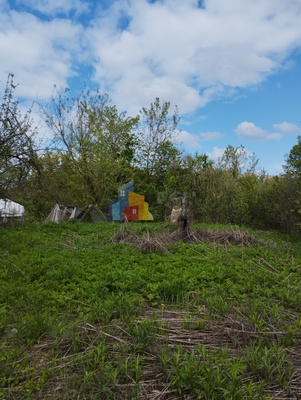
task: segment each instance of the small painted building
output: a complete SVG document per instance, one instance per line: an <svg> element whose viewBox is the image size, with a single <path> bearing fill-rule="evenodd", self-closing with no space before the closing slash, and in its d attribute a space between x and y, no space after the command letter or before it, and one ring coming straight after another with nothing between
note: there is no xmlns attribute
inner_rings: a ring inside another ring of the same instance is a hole
<svg viewBox="0 0 301 400"><path fill-rule="evenodd" d="M116 221L127 221L138 220L142 221L153 220L153 216L149 211L147 202L145 202L145 197L134 192L134 181L130 181L118 189L118 199L113 201L109 203L109 208L110 216L111 220Z"/></svg>

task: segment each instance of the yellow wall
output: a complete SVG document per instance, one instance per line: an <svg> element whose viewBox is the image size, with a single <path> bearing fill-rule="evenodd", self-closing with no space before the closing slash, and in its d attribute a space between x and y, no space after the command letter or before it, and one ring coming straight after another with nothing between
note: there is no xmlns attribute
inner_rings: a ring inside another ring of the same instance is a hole
<svg viewBox="0 0 301 400"><path fill-rule="evenodd" d="M145 200L144 202L145 197L142 195L137 194L133 192L128 192L128 198L129 206L139 206L139 220L143 220L144 214L144 206Z"/></svg>

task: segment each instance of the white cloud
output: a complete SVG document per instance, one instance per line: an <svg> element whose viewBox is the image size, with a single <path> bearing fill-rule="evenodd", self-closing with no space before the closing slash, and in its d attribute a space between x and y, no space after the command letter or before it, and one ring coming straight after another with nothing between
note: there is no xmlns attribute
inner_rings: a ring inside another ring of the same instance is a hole
<svg viewBox="0 0 301 400"><path fill-rule="evenodd" d="M65 87L67 86L67 78L75 76L76 70L74 67L74 57L81 59L84 55L81 46L82 27L67 20L56 19L47 22L39 20L37 17L25 12L20 12L12 11L6 14L0 14L0 47L1 61L0 74L2 87L8 73L14 73L16 83L21 83L18 91L20 96L34 99L38 96L45 97L49 97L54 84Z"/></svg>
<svg viewBox="0 0 301 400"><path fill-rule="evenodd" d="M196 149L200 149L201 147L200 141L201 141L199 136L197 135L192 134L184 130L181 130L178 135L178 141L185 146L188 146L189 148Z"/></svg>
<svg viewBox="0 0 301 400"><path fill-rule="evenodd" d="M189 147L191 149L197 149L195 150L202 148L201 143L207 141L212 141L217 139L221 137L221 133L219 132L202 132L199 134L192 134L189 132L185 130L180 130L177 137L179 142L185 146L185 147Z"/></svg>
<svg viewBox="0 0 301 400"><path fill-rule="evenodd" d="M273 128L281 131L285 133L295 133L301 130L300 129L297 125L296 125L292 123L289 123L285 121L284 122L276 124L273 125Z"/></svg>
<svg viewBox="0 0 301 400"><path fill-rule="evenodd" d="M235 131L238 135L247 139L257 139L274 140L278 140L282 138L282 135L278 133L270 133L267 131L257 126L252 122L245 121L241 123L240 123L235 130Z"/></svg>
<svg viewBox="0 0 301 400"><path fill-rule="evenodd" d="M159 92L163 99L168 98L178 103L181 112L187 112L204 105L222 93L225 87L245 87L262 81L266 75L275 72L285 58L289 50L301 44L301 28L300 23L301 5L292 0L283 5L270 0L264 2L244 0L240 1L206 0L206 9L197 9L197 1L165 0L152 4L142 0L132 0L128 2L114 2L109 13L105 18L95 22L90 32L92 45L95 56L95 80L105 85L109 83L113 91L113 97L127 99L130 104L135 99L140 105L143 98L147 103L153 100L154 94ZM122 12L126 14L130 22L125 32L117 29ZM133 93L129 98L128 93Z"/></svg>
<svg viewBox="0 0 301 400"><path fill-rule="evenodd" d="M53 84L66 87L68 79L72 78L84 64L94 67L94 81L108 92L116 104L132 113L149 104L157 97L178 105L181 114L190 112L217 98L231 94L238 87L247 87L261 82L266 76L275 72L284 64L289 53L301 45L301 2L294 0L279 1L269 0L262 1L236 0L206 0L204 8L197 8L198 0L163 0L151 3L146 0L111 1L94 3L95 9L89 21L85 13L92 4L86 1L72 0L17 0L21 10L10 10L7 2L0 0L0 49L1 55L0 80L9 72L15 73L21 85L22 94L33 97L50 95ZM52 18L47 20L39 19L32 14L38 11ZM72 20L75 13L77 21Z"/></svg>
<svg viewBox="0 0 301 400"><path fill-rule="evenodd" d="M200 138L201 137L203 141L212 141L218 139L222 136L220 132L203 132L200 134Z"/></svg>
<svg viewBox="0 0 301 400"><path fill-rule="evenodd" d="M127 110L129 113L134 115L138 113L142 106L148 106L156 97L160 98L161 102L170 101L172 110L176 105L180 107L180 112L188 112L201 105L201 100L196 90L192 88L188 88L180 82L171 80L167 77L155 78L152 80L145 80L144 82L129 84L133 78L129 77L129 80L125 79L120 80L116 85L115 89L111 90L110 92L113 99L121 108ZM140 74L137 70L137 76ZM130 70L128 75L131 75Z"/></svg>
<svg viewBox="0 0 301 400"><path fill-rule="evenodd" d="M209 159L214 160L212 161L217 162L222 156L224 154L225 148L220 148L216 146L215 146L212 151L213 152L206 152L207 156L208 154Z"/></svg>

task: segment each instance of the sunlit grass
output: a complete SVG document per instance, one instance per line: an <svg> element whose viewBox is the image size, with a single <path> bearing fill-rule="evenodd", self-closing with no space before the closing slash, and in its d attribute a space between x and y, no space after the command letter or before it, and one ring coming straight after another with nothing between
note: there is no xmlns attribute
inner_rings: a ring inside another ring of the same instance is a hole
<svg viewBox="0 0 301 400"><path fill-rule="evenodd" d="M0 229L0 399L134 399L179 398L200 399L250 399L287 398L291 395L300 396L299 346L301 322L301 292L300 287L301 255L299 242L270 232L247 232L260 240L250 246L216 243L203 240L197 243L175 242L166 245L168 251L144 254L128 243L111 243L110 238L120 230L120 224L47 223ZM138 237L171 233L177 228L169 224L127 224L126 229ZM230 227L199 226L204 229L226 230Z"/></svg>

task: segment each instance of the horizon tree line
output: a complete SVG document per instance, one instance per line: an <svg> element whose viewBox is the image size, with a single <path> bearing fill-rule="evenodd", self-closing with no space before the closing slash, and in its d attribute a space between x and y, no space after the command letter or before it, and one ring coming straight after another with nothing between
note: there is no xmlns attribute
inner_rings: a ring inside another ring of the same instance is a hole
<svg viewBox="0 0 301 400"><path fill-rule="evenodd" d="M55 89L48 103L39 104L41 116L52 133L48 146L42 150L38 138L38 132L31 117L32 107L24 114L20 111L19 102L15 97L14 76L9 74L0 108L0 198L11 198L24 204L28 212L28 217L33 220L43 220L55 203L76 205L82 207L91 204L98 205L104 213L108 214L108 204L116 195L119 186L130 180L135 180L135 191L144 195L156 220L164 221L170 213L173 193L186 193L189 208L196 221L236 224L265 229L277 229L289 233L300 232L301 135L285 159L284 173L278 176L269 176L262 170L257 171L258 161L255 154L250 155L243 146L235 147L228 145L224 153L216 163L205 154L186 154L174 140L177 135L177 129L180 119L178 109L171 111L169 102L161 103L158 97L148 108L142 107L138 116L130 117L124 112L120 113L107 94L102 94L98 89L90 91L86 86L75 96L71 96L69 88L62 91Z"/></svg>

